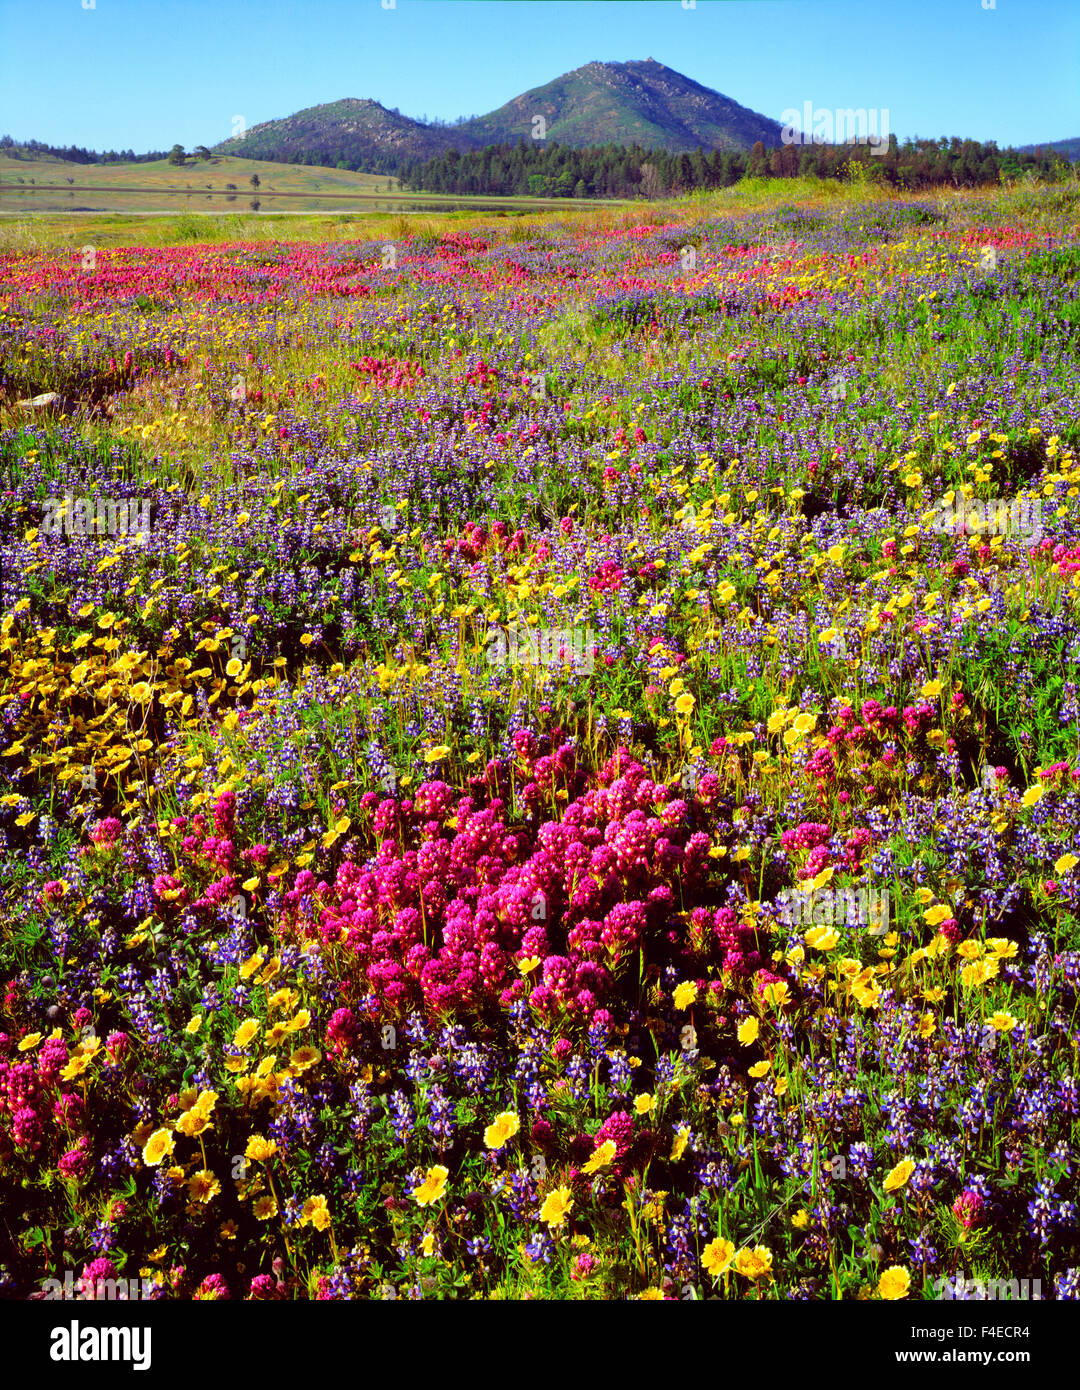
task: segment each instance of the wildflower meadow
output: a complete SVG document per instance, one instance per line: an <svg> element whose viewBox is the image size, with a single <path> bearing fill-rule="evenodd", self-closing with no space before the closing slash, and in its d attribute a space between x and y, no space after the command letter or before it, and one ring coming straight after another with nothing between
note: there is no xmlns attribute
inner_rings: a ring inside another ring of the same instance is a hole
<svg viewBox="0 0 1080 1390"><path fill-rule="evenodd" d="M852 191L744 209L709 195L586 215L401 219L366 239L214 237L163 245L16 247L0 253L0 559L0 1295L8 1299L889 1301L979 1298L988 1286L1048 1301L1080 1298L1077 1209L1080 944L1080 198L1076 184L913 198Z"/></svg>

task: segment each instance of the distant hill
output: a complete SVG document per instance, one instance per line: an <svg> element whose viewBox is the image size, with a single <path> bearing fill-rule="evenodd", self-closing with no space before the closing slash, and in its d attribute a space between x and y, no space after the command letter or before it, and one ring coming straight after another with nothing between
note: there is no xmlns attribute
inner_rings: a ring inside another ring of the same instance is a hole
<svg viewBox="0 0 1080 1390"><path fill-rule="evenodd" d="M1019 147L1020 151L1024 153L1034 153L1038 151L1052 151L1060 154L1070 161L1080 160L1080 136L1054 142L1047 142L1036 145L1027 145Z"/></svg>
<svg viewBox="0 0 1080 1390"><path fill-rule="evenodd" d="M459 130L480 146L532 137L535 116L544 117L547 139L578 148L614 143L686 153L698 148L747 151L760 139L768 148L780 143L781 125L651 59L643 61L590 63L511 100L495 112L466 122Z"/></svg>
<svg viewBox="0 0 1080 1390"><path fill-rule="evenodd" d="M221 142L212 148L218 154L335 167L339 162L373 172L391 171L405 157L431 158L452 149L473 149L476 143L456 130L428 125L393 112L371 99L348 98L304 109L288 117L254 125L242 136Z"/></svg>
<svg viewBox="0 0 1080 1390"><path fill-rule="evenodd" d="M287 118L263 122L250 128L243 136L214 145L214 153L331 166L342 164L375 172L393 171L403 159L432 159L452 150L464 152L493 144L532 139L538 115L545 121L544 139L577 149L611 143L635 145L678 153L697 150L748 151L758 139L769 148L780 143L781 123L763 116L651 59L631 62L592 62L511 100L494 112L452 125L428 124L405 117L373 100L349 98L304 109Z"/></svg>

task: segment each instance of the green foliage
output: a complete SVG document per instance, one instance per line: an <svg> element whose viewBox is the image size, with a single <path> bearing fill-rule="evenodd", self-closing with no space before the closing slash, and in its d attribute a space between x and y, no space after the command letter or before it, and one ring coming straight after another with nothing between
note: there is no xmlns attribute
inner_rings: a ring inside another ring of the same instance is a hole
<svg viewBox="0 0 1080 1390"><path fill-rule="evenodd" d="M216 219L188 212L184 212L177 217L176 226L176 236L179 241L190 242L204 242L218 239L220 229Z"/></svg>

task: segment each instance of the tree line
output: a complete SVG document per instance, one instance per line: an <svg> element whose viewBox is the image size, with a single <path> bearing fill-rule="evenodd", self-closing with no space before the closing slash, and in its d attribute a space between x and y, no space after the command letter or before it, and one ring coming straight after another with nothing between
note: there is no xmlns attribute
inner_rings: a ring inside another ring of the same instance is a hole
<svg viewBox="0 0 1080 1390"><path fill-rule="evenodd" d="M132 150L97 152L73 145L61 147L34 140L15 140L9 135L0 136L0 152L14 159L32 159L44 156L50 156L70 162L81 164L132 162L138 163L155 161L165 158L168 152L163 150L137 154Z"/></svg>
<svg viewBox="0 0 1080 1390"><path fill-rule="evenodd" d="M955 137L899 140L892 134L884 153L874 153L869 144L790 144L767 149L759 140L749 152L710 150L677 153L615 143L583 148L566 147L551 139L497 143L472 151L451 150L429 158L382 153L359 160L348 140L261 149L254 157L304 165L396 175L403 190L452 194L592 198L650 198L731 186L744 177L789 178L805 176L883 183L906 191L938 186L975 187L1029 174L1048 180L1059 179L1070 166L1060 153L1046 148L1027 152ZM60 147L34 140L17 142L7 135L0 137L0 151L19 159L48 155L76 163L148 162L167 158L178 166L191 158L209 160L211 152L201 145L189 156L182 147L136 155L132 150L99 153L76 146Z"/></svg>
<svg viewBox="0 0 1080 1390"><path fill-rule="evenodd" d="M868 143L829 145L783 145L768 150L759 140L749 152L698 149L688 154L613 144L580 149L563 146L552 140L497 144L465 153L454 150L426 160L407 158L396 169L403 189L441 193L592 198L656 197L732 185L744 177L790 178L805 176L885 183L907 191L940 185L967 187L997 184L1005 178L1033 174L1053 181L1070 167L1054 150L1024 152L957 137L899 141L893 134L884 153L874 153Z"/></svg>

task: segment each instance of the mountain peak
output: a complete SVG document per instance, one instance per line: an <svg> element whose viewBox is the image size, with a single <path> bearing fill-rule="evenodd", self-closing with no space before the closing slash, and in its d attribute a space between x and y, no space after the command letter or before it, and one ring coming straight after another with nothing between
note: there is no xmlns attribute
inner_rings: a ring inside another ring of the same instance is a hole
<svg viewBox="0 0 1080 1390"><path fill-rule="evenodd" d="M344 164L377 172L393 169L401 158L432 158L455 148L461 151L537 138L576 148L615 143L683 153L705 148L747 152L757 140L774 147L780 142L781 125L651 58L621 62L595 60L511 99L497 110L457 125L431 125L409 118L371 98L346 98L301 110L284 119L264 122L214 147L216 152L258 158ZM544 118L543 135L537 135L537 117Z"/></svg>
<svg viewBox="0 0 1080 1390"><path fill-rule="evenodd" d="M460 127L481 145L530 138L536 116L545 118L545 139L574 147L615 143L689 152L699 148L749 150L757 140L773 146L780 142L781 123L763 116L651 58L621 62L594 60L518 97L488 115Z"/></svg>

